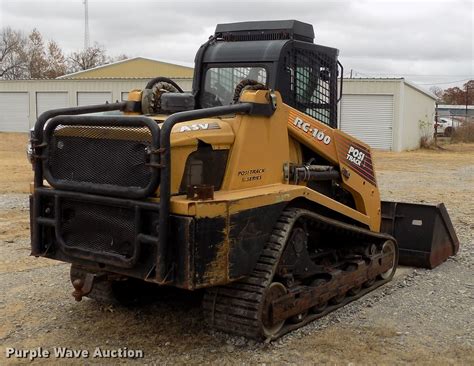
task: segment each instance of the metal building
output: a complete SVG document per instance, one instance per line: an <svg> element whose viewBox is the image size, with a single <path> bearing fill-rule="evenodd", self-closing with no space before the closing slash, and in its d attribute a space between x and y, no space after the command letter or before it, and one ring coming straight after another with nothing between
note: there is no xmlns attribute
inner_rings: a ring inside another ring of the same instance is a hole
<svg viewBox="0 0 474 366"><path fill-rule="evenodd" d="M57 79L84 79L107 78L152 78L158 76L165 76L173 78L193 78L194 68L170 63L143 57L135 57L115 62L89 69L69 74L60 77Z"/></svg>
<svg viewBox="0 0 474 366"><path fill-rule="evenodd" d="M151 78L157 75L171 77L186 91L190 91L192 87L192 68L164 63L159 61L141 58L135 58L64 76L55 80L34 80L0 81L0 131L8 131L25 132L33 126L38 116L43 112L50 109L125 100L128 92L133 89L142 89ZM430 93L403 79L344 79L342 100L339 106L339 127L344 131L366 142L373 148L396 151L400 151L418 148L422 136L432 136L435 107L435 97Z"/></svg>
<svg viewBox="0 0 474 366"><path fill-rule="evenodd" d="M465 121L474 121L474 105L454 105L438 104L438 117L447 117L454 118Z"/></svg>
<svg viewBox="0 0 474 366"><path fill-rule="evenodd" d="M421 138L425 136L429 138L433 135L436 97L427 91L402 78L384 79L366 78L368 79L343 79L343 95L340 107L339 127L345 132L352 135L369 144L372 148L395 151L401 151L419 148Z"/></svg>
<svg viewBox="0 0 474 366"><path fill-rule="evenodd" d="M192 84L193 68L142 57L141 56L62 76L54 80L0 80L0 131L26 132L33 126L38 116L43 112L50 109L96 104L125 100L129 91L133 89L143 89L150 79L157 76L164 76L172 78L186 91L191 90Z"/></svg>
<svg viewBox="0 0 474 366"><path fill-rule="evenodd" d="M133 89L143 89L150 78L134 78L132 79L89 79L33 80L16 80L12 81L0 80L0 131L19 132L27 132L34 124L38 116L46 110L66 107L105 103L126 100L129 91ZM192 78L173 78L182 89L188 91L192 89Z"/></svg>

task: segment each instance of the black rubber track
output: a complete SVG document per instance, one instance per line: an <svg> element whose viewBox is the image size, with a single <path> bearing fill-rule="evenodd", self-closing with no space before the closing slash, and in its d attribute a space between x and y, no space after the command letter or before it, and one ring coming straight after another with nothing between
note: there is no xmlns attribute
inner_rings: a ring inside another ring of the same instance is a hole
<svg viewBox="0 0 474 366"><path fill-rule="evenodd" d="M209 324L214 328L221 331L259 340L266 339L263 329L261 315L266 290L270 285L289 236L296 221L303 216L313 216L323 230L340 230L355 236L369 237L378 240L395 240L388 235L375 233L323 217L306 210L295 208L288 208L281 215L253 271L249 276L231 284L207 289L203 301L204 314ZM287 321L281 330L270 339L276 339L285 334L329 313L360 297L391 280L391 276L388 280L378 280L371 286L362 290L356 295L346 297L340 304L328 306L325 311L317 314L310 314L301 322L297 324L292 324Z"/></svg>

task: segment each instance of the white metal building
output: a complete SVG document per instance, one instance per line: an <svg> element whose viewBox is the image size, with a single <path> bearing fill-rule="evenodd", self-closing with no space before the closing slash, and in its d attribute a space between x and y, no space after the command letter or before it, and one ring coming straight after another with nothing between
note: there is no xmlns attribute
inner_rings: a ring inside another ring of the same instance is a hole
<svg viewBox="0 0 474 366"><path fill-rule="evenodd" d="M435 109L435 97L429 93L403 79L344 79L343 97L339 107L339 127L344 131L362 140L374 148L396 151L415 149L419 147L420 138L424 135L429 136L433 135L433 124ZM19 80L15 81L0 81L0 131L10 131L25 132L33 126L38 116L43 112L50 109L125 100L128 92L133 89L143 89L150 78L100 78L94 79ZM173 79L185 90L190 91L192 87L192 78Z"/></svg>
<svg viewBox="0 0 474 366"><path fill-rule="evenodd" d="M342 100L339 107L339 127L345 132L354 136L367 143L373 148L385 150L401 151L419 148L422 136L431 137L433 134L433 124L435 112L435 105L436 97L428 92L402 78L392 79L370 79L344 79Z"/></svg>
<svg viewBox="0 0 474 366"><path fill-rule="evenodd" d="M34 124L38 116L43 112L47 110L58 108L96 104L126 100L128 92L133 89L143 89L150 78L122 78L118 79L84 79L40 80L0 80L0 131L21 132L27 132ZM192 89L192 78L177 79L173 79L180 85L183 90L188 91Z"/></svg>

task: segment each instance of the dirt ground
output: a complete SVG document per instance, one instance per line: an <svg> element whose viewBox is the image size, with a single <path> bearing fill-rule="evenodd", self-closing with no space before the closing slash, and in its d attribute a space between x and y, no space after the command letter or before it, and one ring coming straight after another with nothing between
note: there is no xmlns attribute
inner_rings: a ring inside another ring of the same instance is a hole
<svg viewBox="0 0 474 366"><path fill-rule="evenodd" d="M70 295L69 265L41 258L29 258L28 185L33 175L25 156L26 135L0 133L0 364L18 363L18 359L6 358L7 347L25 350L41 348L52 352L57 347L90 351L89 358L67 358L67 364L101 363L160 364L366 364L474 364L474 144L445 145L445 150L427 150L399 153L375 152L375 163L383 199L411 202L445 202L461 243L461 252L433 271L408 268L402 269L393 281L359 300L270 344L261 344L209 330L204 323L199 305L199 295L183 294L165 297L162 302L153 302L134 307L104 306L87 299L77 304ZM91 357L96 347L106 350L142 350L145 358L99 359ZM51 357L34 360L38 364L66 361Z"/></svg>

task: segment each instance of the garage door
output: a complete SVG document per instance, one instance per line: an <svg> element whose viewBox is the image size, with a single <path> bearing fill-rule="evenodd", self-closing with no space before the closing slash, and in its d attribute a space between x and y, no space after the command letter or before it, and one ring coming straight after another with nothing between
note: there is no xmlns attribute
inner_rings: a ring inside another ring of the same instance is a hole
<svg viewBox="0 0 474 366"><path fill-rule="evenodd" d="M5 92L0 92L0 131L21 132L28 132L29 128L29 98L28 93L24 92L13 93Z"/></svg>
<svg viewBox="0 0 474 366"><path fill-rule="evenodd" d="M78 92L77 95L77 100L78 106L82 106L99 104L103 104L106 102L112 103L112 93L110 92Z"/></svg>
<svg viewBox="0 0 474 366"><path fill-rule="evenodd" d="M41 115L44 112L53 109L63 108L68 107L68 96L67 92L36 92L36 103L37 117Z"/></svg>
<svg viewBox="0 0 474 366"><path fill-rule="evenodd" d="M345 132L363 141L373 148L388 150L392 150L393 103L393 95L343 95L341 107L341 129Z"/></svg>

